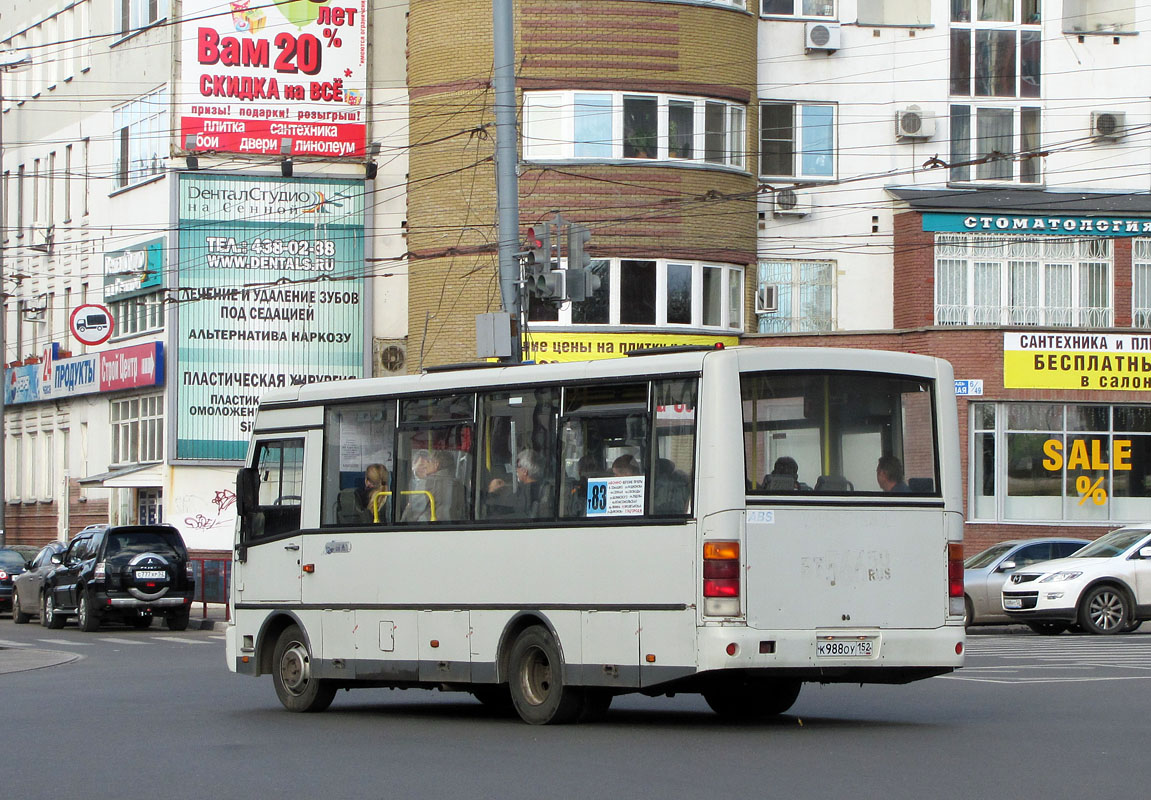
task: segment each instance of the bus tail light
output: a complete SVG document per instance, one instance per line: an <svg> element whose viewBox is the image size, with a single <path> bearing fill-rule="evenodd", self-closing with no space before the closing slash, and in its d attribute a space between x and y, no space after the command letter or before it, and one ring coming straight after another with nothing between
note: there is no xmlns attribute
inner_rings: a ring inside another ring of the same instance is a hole
<svg viewBox="0 0 1151 800"><path fill-rule="evenodd" d="M738 616L740 612L740 546L738 541L709 541L704 543L703 554L703 614L707 616Z"/></svg>
<svg viewBox="0 0 1151 800"><path fill-rule="evenodd" d="M962 542L948 542L948 575L949 597L949 614L962 616L964 612L964 582L963 547Z"/></svg>

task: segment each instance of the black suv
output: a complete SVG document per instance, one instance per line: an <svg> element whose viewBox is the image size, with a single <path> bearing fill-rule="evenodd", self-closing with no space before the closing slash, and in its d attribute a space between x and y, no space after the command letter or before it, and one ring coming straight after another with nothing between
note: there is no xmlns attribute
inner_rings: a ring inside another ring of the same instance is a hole
<svg viewBox="0 0 1151 800"><path fill-rule="evenodd" d="M104 619L117 618L138 628L148 628L154 615L163 615L169 629L179 631L188 627L195 584L185 545L178 530L170 525L112 526L79 533L64 553L52 559L60 565L45 580L41 601L41 624L49 628L62 628L68 616L76 615L80 629L94 632Z"/></svg>

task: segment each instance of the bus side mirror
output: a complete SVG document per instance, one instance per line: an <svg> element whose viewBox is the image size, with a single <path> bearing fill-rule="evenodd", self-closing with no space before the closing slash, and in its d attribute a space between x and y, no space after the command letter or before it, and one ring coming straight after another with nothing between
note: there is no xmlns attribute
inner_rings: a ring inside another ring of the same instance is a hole
<svg viewBox="0 0 1151 800"><path fill-rule="evenodd" d="M259 478L258 469L247 467L239 470L237 474L236 487L236 499L239 516L245 517L255 511L257 505Z"/></svg>

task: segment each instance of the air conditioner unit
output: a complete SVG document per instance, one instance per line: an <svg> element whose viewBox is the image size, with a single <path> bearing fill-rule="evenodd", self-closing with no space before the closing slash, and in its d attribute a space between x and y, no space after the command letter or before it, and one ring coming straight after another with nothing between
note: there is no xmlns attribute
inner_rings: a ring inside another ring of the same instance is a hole
<svg viewBox="0 0 1151 800"><path fill-rule="evenodd" d="M54 239L54 226L36 226L32 228L32 239L29 245L30 249L45 253L51 252Z"/></svg>
<svg viewBox="0 0 1151 800"><path fill-rule="evenodd" d="M1112 141L1120 139L1125 133L1125 112L1103 111L1092 111L1091 116L1091 135L1098 141Z"/></svg>
<svg viewBox="0 0 1151 800"><path fill-rule="evenodd" d="M46 312L48 299L46 295L39 295L34 300L24 301L28 304L24 306L22 310L22 317L25 322L29 322L40 323L46 321Z"/></svg>
<svg viewBox="0 0 1151 800"><path fill-rule="evenodd" d="M841 48L841 28L839 23L815 22L807 22L804 27L805 41L805 53L820 52L832 52Z"/></svg>
<svg viewBox="0 0 1151 800"><path fill-rule="evenodd" d="M779 289L778 285L770 284L761 284L756 292L755 299L755 314L770 314L779 312Z"/></svg>
<svg viewBox="0 0 1151 800"><path fill-rule="evenodd" d="M375 339L376 375L383 376L404 374L406 365L406 343L402 340Z"/></svg>
<svg viewBox="0 0 1151 800"><path fill-rule="evenodd" d="M934 112L922 110L918 105L912 105L896 112L896 133L897 139L929 139L935 135L935 121Z"/></svg>
<svg viewBox="0 0 1151 800"><path fill-rule="evenodd" d="M773 212L774 216L805 216L811 212L811 195L801 194L792 189L781 189L774 192L774 205Z"/></svg>

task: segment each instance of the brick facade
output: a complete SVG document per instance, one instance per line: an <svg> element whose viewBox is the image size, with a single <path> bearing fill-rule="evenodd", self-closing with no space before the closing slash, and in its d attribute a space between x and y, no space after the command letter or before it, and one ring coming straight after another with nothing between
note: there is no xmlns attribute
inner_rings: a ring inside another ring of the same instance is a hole
<svg viewBox="0 0 1151 800"><path fill-rule="evenodd" d="M499 310L494 149L491 3L412 3L408 21L408 72L411 102L408 201L409 288L409 368L475 359L473 315ZM757 17L739 9L670 3L607 2L523 2L516 3L517 92L535 89L576 89L672 93L746 103L747 152L753 164L758 127L755 99ZM593 226L589 252L595 257L676 258L754 265L756 248L755 179L751 173L635 161L624 164L521 164L519 183L521 230L562 211L565 218ZM747 304L754 279L745 280Z"/></svg>

